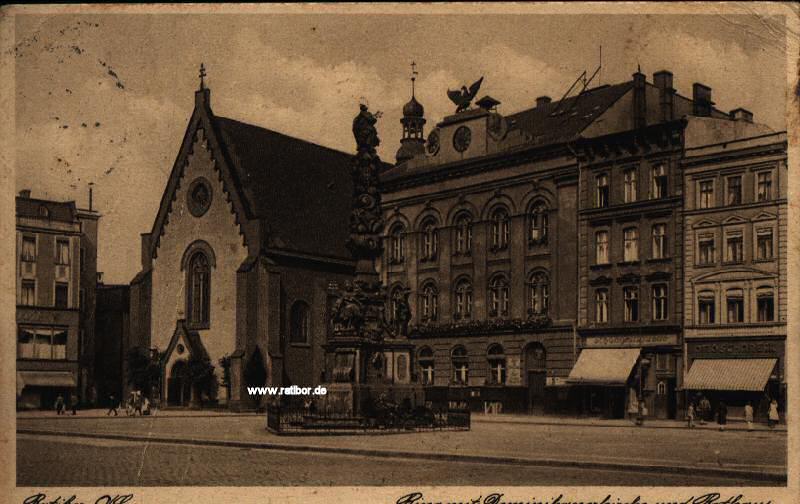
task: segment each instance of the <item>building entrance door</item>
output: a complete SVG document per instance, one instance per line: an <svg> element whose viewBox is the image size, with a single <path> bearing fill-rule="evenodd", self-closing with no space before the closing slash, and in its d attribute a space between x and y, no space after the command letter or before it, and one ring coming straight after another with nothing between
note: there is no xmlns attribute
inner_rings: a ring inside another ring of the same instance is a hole
<svg viewBox="0 0 800 504"><path fill-rule="evenodd" d="M532 343L525 348L525 365L528 393L528 411L530 414L539 415L543 414L545 410L545 387L547 374L546 373L546 353L542 344L538 343Z"/></svg>
<svg viewBox="0 0 800 504"><path fill-rule="evenodd" d="M186 377L187 365L185 361L178 361L173 366L171 370L170 375L167 381L167 402L169 406L188 406L191 399L191 384Z"/></svg>

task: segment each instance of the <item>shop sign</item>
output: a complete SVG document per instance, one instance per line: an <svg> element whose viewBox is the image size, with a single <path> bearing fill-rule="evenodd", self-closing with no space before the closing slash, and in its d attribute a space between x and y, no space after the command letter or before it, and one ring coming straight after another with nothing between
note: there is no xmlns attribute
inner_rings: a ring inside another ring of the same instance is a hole
<svg viewBox="0 0 800 504"><path fill-rule="evenodd" d="M588 336L584 338L584 348L603 348L610 347L614 348L623 347L638 347L668 345L678 345L678 340L677 335L658 334L652 335L637 335L615 336Z"/></svg>
<svg viewBox="0 0 800 504"><path fill-rule="evenodd" d="M775 346L774 342L764 341L749 342L745 341L726 342L695 343L690 346L690 352L697 354L744 354L748 355L759 354L771 355L772 356L778 355L778 351Z"/></svg>

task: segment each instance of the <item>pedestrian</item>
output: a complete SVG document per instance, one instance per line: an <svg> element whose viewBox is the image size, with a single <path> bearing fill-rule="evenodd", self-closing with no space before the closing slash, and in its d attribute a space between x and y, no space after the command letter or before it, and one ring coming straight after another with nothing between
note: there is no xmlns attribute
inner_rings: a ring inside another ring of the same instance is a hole
<svg viewBox="0 0 800 504"><path fill-rule="evenodd" d="M75 417L78 404L78 399L76 395L72 394L70 398L70 404L72 412L72 415Z"/></svg>
<svg viewBox="0 0 800 504"><path fill-rule="evenodd" d="M769 406L768 420L768 424L770 428L774 428L779 421L778 404L776 400L772 399Z"/></svg>
<svg viewBox="0 0 800 504"><path fill-rule="evenodd" d="M118 403L115 397L112 393L109 398L109 399L110 406L106 416L109 416L113 410L114 415L118 417Z"/></svg>
<svg viewBox="0 0 800 504"><path fill-rule="evenodd" d="M57 397L55 404L56 412L57 410L57 415L61 415L64 414L64 399L63 397L60 393Z"/></svg>
<svg viewBox="0 0 800 504"><path fill-rule="evenodd" d="M142 406L143 415L147 415L149 416L151 414L150 409L150 402L148 398L144 397L143 401Z"/></svg>
<svg viewBox="0 0 800 504"><path fill-rule="evenodd" d="M750 401L748 401L744 408L745 419L747 426L748 431L753 431L753 416L754 414L752 405Z"/></svg>
<svg viewBox="0 0 800 504"><path fill-rule="evenodd" d="M725 426L727 422L727 408L724 401L720 401L718 406L717 413L717 419L720 431L725 431Z"/></svg>
<svg viewBox="0 0 800 504"><path fill-rule="evenodd" d="M713 414L710 402L706 396L702 396L700 403L700 409L701 425L705 425L707 420L712 420Z"/></svg>
<svg viewBox="0 0 800 504"><path fill-rule="evenodd" d="M694 404L690 402L687 411L687 416L686 414L687 422L687 426L690 428L694 428L695 409Z"/></svg>
<svg viewBox="0 0 800 504"><path fill-rule="evenodd" d="M134 417L137 412L138 412L140 417L141 415L142 417L142 398L141 393L140 391L136 391L134 403Z"/></svg>

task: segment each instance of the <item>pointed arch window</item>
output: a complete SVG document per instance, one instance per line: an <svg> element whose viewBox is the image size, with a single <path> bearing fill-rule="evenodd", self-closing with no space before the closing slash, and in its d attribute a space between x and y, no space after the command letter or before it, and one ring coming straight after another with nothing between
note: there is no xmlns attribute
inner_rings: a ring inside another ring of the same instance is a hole
<svg viewBox="0 0 800 504"><path fill-rule="evenodd" d="M490 312L490 316L495 317L504 317L508 315L509 311L509 286L507 278L502 274L494 277L490 283L490 297L491 303Z"/></svg>
<svg viewBox="0 0 800 504"><path fill-rule="evenodd" d="M208 257L201 251L197 251L190 258L188 271L188 305L187 310L190 324L196 327L208 327L210 323L210 267Z"/></svg>
<svg viewBox="0 0 800 504"><path fill-rule="evenodd" d="M466 213L462 213L457 218L455 224L455 245L454 249L456 255L469 255L471 251L472 241L472 219L470 215Z"/></svg>
<svg viewBox="0 0 800 504"><path fill-rule="evenodd" d="M306 344L310 342L310 309L308 304L303 301L297 301L292 305L290 317L290 342L298 344Z"/></svg>
<svg viewBox="0 0 800 504"><path fill-rule="evenodd" d="M492 251L496 251L506 249L508 245L509 229L509 216L508 212L505 208L501 207L494 210L491 215L491 221Z"/></svg>
<svg viewBox="0 0 800 504"><path fill-rule="evenodd" d="M547 242L549 227L549 214L547 206L542 202L537 202L532 208L529 217L528 241L530 246L546 244Z"/></svg>

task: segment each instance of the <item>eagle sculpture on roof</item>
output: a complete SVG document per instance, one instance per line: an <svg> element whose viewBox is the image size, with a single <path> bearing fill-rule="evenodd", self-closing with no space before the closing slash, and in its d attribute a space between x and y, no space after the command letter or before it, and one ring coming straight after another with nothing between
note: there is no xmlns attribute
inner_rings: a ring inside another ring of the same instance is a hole
<svg viewBox="0 0 800 504"><path fill-rule="evenodd" d="M470 106L471 102L475 97L483 81L483 77L472 84L468 90L466 86L462 86L461 90L447 90L447 95L453 103L457 105L456 113L466 110Z"/></svg>

